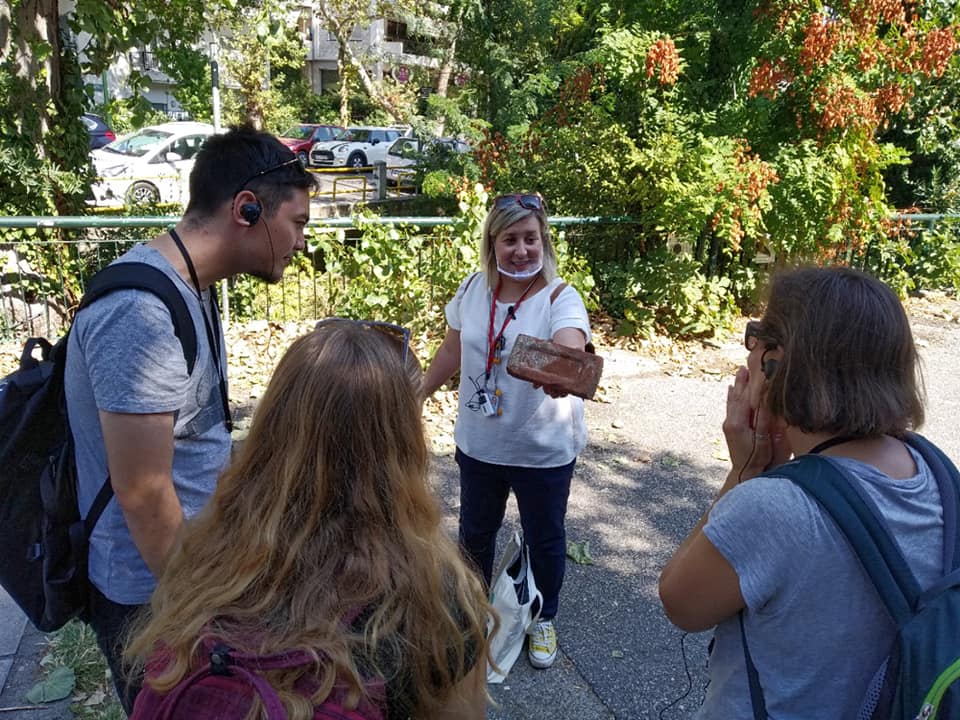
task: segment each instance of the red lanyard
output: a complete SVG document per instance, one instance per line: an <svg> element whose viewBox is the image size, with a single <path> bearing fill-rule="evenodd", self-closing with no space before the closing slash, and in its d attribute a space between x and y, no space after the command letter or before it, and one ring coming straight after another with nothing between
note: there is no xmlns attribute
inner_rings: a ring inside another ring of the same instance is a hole
<svg viewBox="0 0 960 720"><path fill-rule="evenodd" d="M534 278L521 295L517 302L509 307L507 313L499 332L494 338L494 328L496 304L502 284L502 278L498 283L493 295L491 306L488 333L488 356L485 370L486 378L490 377L491 370L494 363L497 348L502 339L505 329L509 323L515 316L517 310L521 305L527 294L536 282L536 278Z"/></svg>

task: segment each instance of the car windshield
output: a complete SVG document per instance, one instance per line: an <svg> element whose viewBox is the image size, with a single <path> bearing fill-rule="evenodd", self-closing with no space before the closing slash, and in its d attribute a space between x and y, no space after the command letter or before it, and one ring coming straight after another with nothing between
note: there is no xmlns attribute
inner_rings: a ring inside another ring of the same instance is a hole
<svg viewBox="0 0 960 720"><path fill-rule="evenodd" d="M414 158L417 154L417 140L413 139L402 138L395 141L388 151L388 154L402 157L403 158Z"/></svg>
<svg viewBox="0 0 960 720"><path fill-rule="evenodd" d="M151 129L144 129L121 138L104 146L104 150L114 153L132 157L142 157L158 145L171 137L172 133Z"/></svg>
<svg viewBox="0 0 960 720"><path fill-rule="evenodd" d="M280 136L282 137L300 140L305 140L310 138L313 130L312 126L306 125L296 125L291 127Z"/></svg>
<svg viewBox="0 0 960 720"><path fill-rule="evenodd" d="M341 141L360 142L368 142L371 136L372 131L368 129L348 128L340 133L335 139Z"/></svg>

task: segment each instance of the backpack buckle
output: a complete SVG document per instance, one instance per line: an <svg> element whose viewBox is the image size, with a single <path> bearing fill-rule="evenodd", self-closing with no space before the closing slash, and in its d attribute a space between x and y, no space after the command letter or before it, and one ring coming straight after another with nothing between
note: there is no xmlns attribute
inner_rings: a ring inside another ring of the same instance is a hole
<svg viewBox="0 0 960 720"><path fill-rule="evenodd" d="M210 652L210 670L212 675L219 676L230 676L231 674L228 666L232 664L231 652L231 648L222 643L217 643Z"/></svg>

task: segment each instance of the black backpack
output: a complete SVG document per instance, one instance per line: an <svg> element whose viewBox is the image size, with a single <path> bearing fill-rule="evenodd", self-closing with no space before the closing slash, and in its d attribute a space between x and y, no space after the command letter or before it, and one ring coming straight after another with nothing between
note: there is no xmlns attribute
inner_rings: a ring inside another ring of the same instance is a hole
<svg viewBox="0 0 960 720"><path fill-rule="evenodd" d="M771 476L788 478L808 493L835 522L858 557L896 625L897 633L889 655L875 674L856 720L937 720L960 717L960 534L957 529L960 512L960 472L940 449L918 434L908 432L902 439L921 455L937 480L943 512L943 576L930 587L921 589L875 504L860 488L860 483L844 467L825 456L805 455L766 473ZM767 718L762 688L743 633L744 650L754 718Z"/></svg>
<svg viewBox="0 0 960 720"><path fill-rule="evenodd" d="M30 338L25 345L18 369L0 381L0 545L5 559L0 564L0 583L38 629L45 632L58 629L72 618L82 615L87 606L89 590L87 563L89 537L114 492L107 476L85 520L79 514L73 441L68 421L64 386L68 333L53 346L44 338ZM172 280L158 268L143 263L127 262L108 266L91 278L77 312L110 292L121 289L145 289L160 298L169 309L175 334L180 339L189 374L193 369L198 351L194 325L185 301ZM40 360L33 356L38 348L41 352Z"/></svg>

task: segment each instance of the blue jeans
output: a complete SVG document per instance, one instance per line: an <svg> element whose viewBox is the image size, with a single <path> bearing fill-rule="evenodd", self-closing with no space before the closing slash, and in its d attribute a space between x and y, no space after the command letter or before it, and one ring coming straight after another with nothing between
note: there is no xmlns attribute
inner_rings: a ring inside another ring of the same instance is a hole
<svg viewBox="0 0 960 720"><path fill-rule="evenodd" d="M455 457L460 469L459 541L467 557L479 569L487 586L491 584L497 535L502 523L511 488L516 498L525 542L530 548L531 564L537 587L543 596L542 619L552 619L557 614L560 590L563 582L566 562L566 537L564 524L572 476L576 460L564 466L548 468L531 468L490 464L469 457L457 448Z"/></svg>

